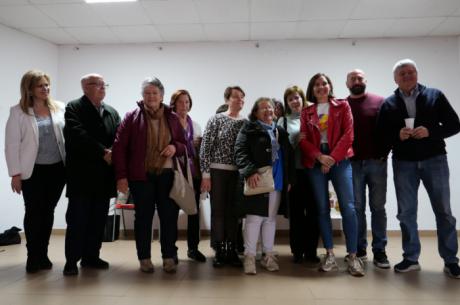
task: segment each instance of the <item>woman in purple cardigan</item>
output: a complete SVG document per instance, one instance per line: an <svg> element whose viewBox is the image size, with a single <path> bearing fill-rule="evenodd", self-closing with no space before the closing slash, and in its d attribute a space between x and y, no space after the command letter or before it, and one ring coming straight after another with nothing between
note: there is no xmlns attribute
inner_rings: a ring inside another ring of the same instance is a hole
<svg viewBox="0 0 460 305"><path fill-rule="evenodd" d="M142 92L143 100L138 102L138 106L135 110L128 112L118 129L113 148L112 158L116 175L118 191L125 193L130 189L135 205L135 218L134 225L137 253L140 264L140 271L148 273L153 273L154 269L151 258L152 221L156 207L159 213L161 234L160 239L163 262L163 268L165 272L172 273L176 272L177 256L177 249L175 245L177 238L177 223L179 208L169 196L174 177L173 168L173 156L185 156L186 142L182 127L178 118L169 107L163 104L164 88L161 82L156 78L148 78L142 84Z"/></svg>
<svg viewBox="0 0 460 305"><path fill-rule="evenodd" d="M201 174L199 166L199 152L202 138L200 126L188 115L192 106L192 99L190 94L186 89L181 89L174 92L171 97L170 104L171 109L176 113L179 118L187 143L187 151L190 162L190 166L193 177L193 183L195 194L195 199L198 213L194 215L188 215L187 230L187 243L188 247L187 256L192 259L198 262L206 262L206 257L199 251L198 246L200 239L200 196L201 192L200 188L201 184Z"/></svg>

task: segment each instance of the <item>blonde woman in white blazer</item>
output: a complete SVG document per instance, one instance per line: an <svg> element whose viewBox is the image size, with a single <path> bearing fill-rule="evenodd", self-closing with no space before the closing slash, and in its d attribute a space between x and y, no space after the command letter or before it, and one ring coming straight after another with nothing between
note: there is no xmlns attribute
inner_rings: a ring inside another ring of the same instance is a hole
<svg viewBox="0 0 460 305"><path fill-rule="evenodd" d="M26 269L27 273L34 273L44 269L52 269L52 263L48 257L48 245L54 220L54 210L61 196L65 183L65 170L64 166L65 154L63 133L64 121L64 104L50 99L50 77L42 71L30 70L22 78L20 87L21 97L19 104L11 107L6 127L5 142L5 154L9 174L12 178L11 185L13 192L23 195L25 206L24 227L27 244L27 258Z"/></svg>

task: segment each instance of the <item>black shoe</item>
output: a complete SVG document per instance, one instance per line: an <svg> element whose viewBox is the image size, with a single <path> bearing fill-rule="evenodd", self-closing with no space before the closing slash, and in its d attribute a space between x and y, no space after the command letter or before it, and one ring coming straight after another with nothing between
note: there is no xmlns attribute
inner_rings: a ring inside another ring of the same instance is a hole
<svg viewBox="0 0 460 305"><path fill-rule="evenodd" d="M34 258L29 257L27 258L26 267L26 272L30 274L35 273L37 273L41 268L38 260Z"/></svg>
<svg viewBox="0 0 460 305"><path fill-rule="evenodd" d="M47 257L49 256L44 256L46 257L42 258L39 264L40 264L40 269L44 270L48 270L52 269L53 265L49 258Z"/></svg>
<svg viewBox="0 0 460 305"><path fill-rule="evenodd" d="M244 265L243 264L239 257L234 243L232 242L227 242L227 250L226 255L227 263L235 267L241 267Z"/></svg>
<svg viewBox="0 0 460 305"><path fill-rule="evenodd" d="M456 279L460 279L460 267L458 263L451 263L449 264L445 264L444 271L447 275L451 277Z"/></svg>
<svg viewBox="0 0 460 305"><path fill-rule="evenodd" d="M215 246L214 245L215 252L215 256L213 260L213 267L218 268L219 268L225 265L226 261L226 244L223 242L217 242Z"/></svg>
<svg viewBox="0 0 460 305"><path fill-rule="evenodd" d="M206 257L197 249L192 249L194 250L189 250L187 251L187 255L189 258L198 262L206 262Z"/></svg>
<svg viewBox="0 0 460 305"><path fill-rule="evenodd" d="M404 273L412 271L419 271L421 268L417 260L416 262L404 259L403 259L403 261L395 265L394 268L395 272L402 273Z"/></svg>
<svg viewBox="0 0 460 305"><path fill-rule="evenodd" d="M356 256L362 261L366 261L367 259L367 253L366 249L358 249Z"/></svg>
<svg viewBox="0 0 460 305"><path fill-rule="evenodd" d="M383 269L389 269L391 266L386 254L385 251L377 251L379 252L374 252L374 257L373 262L376 267Z"/></svg>
<svg viewBox="0 0 460 305"><path fill-rule="evenodd" d="M74 276L78 275L79 271L78 272L77 264L76 263L72 263L66 262L65 267L64 265L63 275L66 276Z"/></svg>
<svg viewBox="0 0 460 305"><path fill-rule="evenodd" d="M293 255L292 262L295 264L302 264L303 262L303 254L301 253L294 253Z"/></svg>
<svg viewBox="0 0 460 305"><path fill-rule="evenodd" d="M81 266L85 268L100 269L108 269L109 267L109 263L99 258L95 258L97 259L82 259L80 263Z"/></svg>

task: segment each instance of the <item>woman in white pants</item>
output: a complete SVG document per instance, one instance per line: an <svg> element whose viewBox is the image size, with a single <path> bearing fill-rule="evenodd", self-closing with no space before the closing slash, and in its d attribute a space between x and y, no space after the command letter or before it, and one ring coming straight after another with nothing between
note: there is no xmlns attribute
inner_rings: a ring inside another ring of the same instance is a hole
<svg viewBox="0 0 460 305"><path fill-rule="evenodd" d="M255 103L249 116L250 121L245 123L238 136L235 146L235 161L241 176L251 188L256 188L261 181L262 177L259 173L260 168L271 167L274 184L274 190L270 192L247 196L242 196L241 208L246 216L244 236L245 242L245 251L244 270L246 274L256 274L255 258L258 240L261 235L265 255L260 264L269 271L276 271L280 269L273 250L276 230L276 217L278 213L285 213L285 209L288 198L288 192L292 183L295 171L293 159L293 151L289 141L287 132L274 122L274 105L270 98L259 98Z"/></svg>

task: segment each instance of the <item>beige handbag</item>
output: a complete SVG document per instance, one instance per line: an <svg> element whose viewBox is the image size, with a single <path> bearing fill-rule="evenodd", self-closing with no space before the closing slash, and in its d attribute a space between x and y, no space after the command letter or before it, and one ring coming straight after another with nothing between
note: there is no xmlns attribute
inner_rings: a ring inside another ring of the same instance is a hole
<svg viewBox="0 0 460 305"><path fill-rule="evenodd" d="M255 188L251 188L248 183L247 179L245 179L244 188L244 195L247 196L255 195L264 193L268 193L274 191L274 182L272 170L272 166L266 166L258 169L258 174L260 175L260 179L257 186Z"/></svg>
<svg viewBox="0 0 460 305"><path fill-rule="evenodd" d="M174 200L179 207L188 215L193 215L197 214L197 208L196 204L195 195L189 160L186 154L185 160L187 175L187 179L183 173L181 167L177 158L175 158L174 167L174 182L169 194L169 197Z"/></svg>

